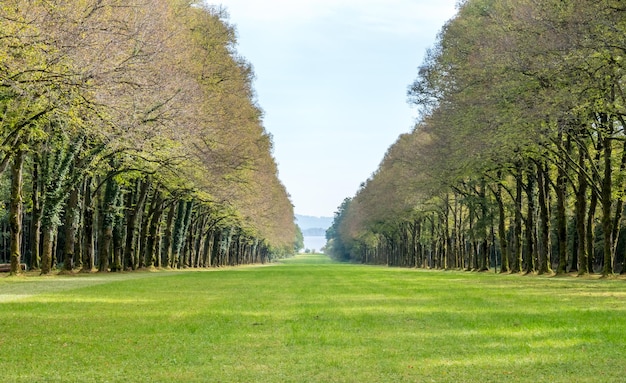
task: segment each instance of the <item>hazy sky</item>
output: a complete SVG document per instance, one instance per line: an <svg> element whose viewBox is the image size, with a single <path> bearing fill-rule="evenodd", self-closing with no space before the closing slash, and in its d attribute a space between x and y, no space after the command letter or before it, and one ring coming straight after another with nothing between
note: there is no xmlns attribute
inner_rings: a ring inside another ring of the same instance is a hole
<svg viewBox="0 0 626 383"><path fill-rule="evenodd" d="M274 154L279 166L280 178L289 192L297 214L330 217L345 198L354 196L359 187L377 168L387 149L401 133L410 131L415 122L416 112L406 101L407 87L416 77L426 49L432 46L440 29L455 13L455 0L232 0L208 1L226 8L238 32L238 52L254 66L256 77L255 86L259 104L265 113L264 125L274 138Z"/></svg>

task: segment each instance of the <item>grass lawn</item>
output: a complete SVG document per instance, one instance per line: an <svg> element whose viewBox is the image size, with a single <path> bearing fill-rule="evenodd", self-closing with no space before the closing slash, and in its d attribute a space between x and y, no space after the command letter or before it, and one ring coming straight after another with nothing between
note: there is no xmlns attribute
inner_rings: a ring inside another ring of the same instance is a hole
<svg viewBox="0 0 626 383"><path fill-rule="evenodd" d="M303 255L274 266L220 270L56 277L0 278L0 381L5 382L465 382L616 382L626 380L626 283L622 280L603 280L509 276L456 272L422 271L330 263L322 256Z"/></svg>

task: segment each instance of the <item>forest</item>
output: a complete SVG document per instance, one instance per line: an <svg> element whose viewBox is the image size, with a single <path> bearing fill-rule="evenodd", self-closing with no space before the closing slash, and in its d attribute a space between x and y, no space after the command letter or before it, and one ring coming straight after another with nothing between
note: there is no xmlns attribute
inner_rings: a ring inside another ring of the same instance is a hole
<svg viewBox="0 0 626 383"><path fill-rule="evenodd" d="M291 200L280 180L272 150L272 138L263 125L263 114L252 87L253 67L237 53L236 32L223 8L192 0L66 0L44 1L3 0L0 6L0 241L0 262L10 264L10 273L17 274L26 268L48 274L57 269L67 272L118 271L151 268L184 268L261 263L293 253L297 232Z"/></svg>
<svg viewBox="0 0 626 383"><path fill-rule="evenodd" d="M612 275L625 272L626 234L624 230L626 187L626 6L622 0L467 0L460 2L458 14L441 29L437 42L428 52L408 90L408 100L421 114L411 132L401 135L389 149L376 171L363 183L354 197L345 199L335 214L333 226L327 231L327 252L337 259L394 266L533 274Z"/></svg>

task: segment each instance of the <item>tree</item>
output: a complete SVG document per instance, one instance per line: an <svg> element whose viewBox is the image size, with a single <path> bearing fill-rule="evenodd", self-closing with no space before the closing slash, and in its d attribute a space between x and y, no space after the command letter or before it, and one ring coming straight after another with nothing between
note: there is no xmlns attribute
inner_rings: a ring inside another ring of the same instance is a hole
<svg viewBox="0 0 626 383"><path fill-rule="evenodd" d="M612 274L616 260L615 254L623 210L622 193L626 160L624 142L624 27L623 8L614 3L579 0L565 4L559 1L514 1L473 0L460 3L458 15L443 27L436 46L429 51L415 81L409 88L409 99L421 109L422 116L413 133L400 137L386 155L377 171L363 185L345 212L341 212L341 226L331 235L347 245L351 257L358 258L367 238L372 239L373 253L384 253L388 264L405 265L415 258L417 231L425 241L427 236L412 218L426 218L429 224L431 264L443 267L459 267L465 260L465 249L469 249L468 262L474 269L484 269L488 262L487 254L492 250L502 254L501 271L551 273L553 266L558 274L577 269L582 273L592 269L587 261L594 259L594 220L597 204L601 209L602 269L604 275ZM576 230L568 230L569 222L575 222ZM493 216L498 216L497 229L493 224ZM551 263L553 247L557 257ZM567 257L574 250L577 257Z"/></svg>
<svg viewBox="0 0 626 383"><path fill-rule="evenodd" d="M70 273L76 264L89 273L97 261L100 271L117 270L170 263L169 253L173 248L181 266L196 267L210 264L212 259L235 264L264 261L293 253L296 234L291 201L279 178L272 152L272 139L262 125L262 112L254 96L252 66L236 54L235 30L222 9L182 0L160 1L83 0L47 3L10 0L0 8L0 177L13 183L13 197L9 197L13 217L21 217L24 186L31 187L26 215L32 223L31 238L21 239L22 220L12 220L12 244L17 250L24 241L34 267L39 267L39 241L43 242L41 273L48 274L58 259L54 244L62 248L65 271ZM13 176L9 179L3 172L10 164Z"/></svg>

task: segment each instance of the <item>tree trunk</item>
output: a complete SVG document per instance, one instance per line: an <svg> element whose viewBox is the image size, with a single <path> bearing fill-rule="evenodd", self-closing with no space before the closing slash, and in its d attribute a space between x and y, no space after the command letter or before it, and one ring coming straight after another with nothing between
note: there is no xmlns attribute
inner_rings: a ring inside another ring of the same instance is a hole
<svg viewBox="0 0 626 383"><path fill-rule="evenodd" d="M580 147L578 164L579 168L578 183L578 187L576 195L576 204L575 208L576 212L576 231L578 239L578 255L577 253L578 262L576 266L578 267L578 275L584 275L589 273L588 262L588 256L586 242L586 226L585 222L587 206L587 194L588 182L584 172L586 169L586 151Z"/></svg>
<svg viewBox="0 0 626 383"><path fill-rule="evenodd" d="M612 248L613 260L615 263L615 256L617 253L617 247L619 239L619 235L621 230L621 220L623 212L624 206L624 202L622 198L618 198L615 203L614 216L612 227L612 241L613 245ZM626 141L624 141L622 155L618 174L623 174L626 170ZM615 187L618 190L624 190L624 181L620 178L618 178L619 182ZM624 269L622 269L622 273L624 273Z"/></svg>
<svg viewBox="0 0 626 383"><path fill-rule="evenodd" d="M22 216L23 202L22 198L23 184L23 175L24 151L18 148L14 157L11 174L12 174L11 186L10 207L9 223L10 229L10 275L17 275L21 273L21 255L20 250L22 234Z"/></svg>
<svg viewBox="0 0 626 383"><path fill-rule="evenodd" d="M64 252L64 261L63 270L70 273L74 267L74 258L76 239L76 235L78 219L79 197L79 189L76 187L71 191L66 210L65 237Z"/></svg>
<svg viewBox="0 0 626 383"><path fill-rule="evenodd" d="M421 239L422 235L422 229L423 219L420 217L416 222L417 230L416 235L417 241L416 239L417 250L416 248L417 254L417 262L416 266L420 268L425 268L424 258L425 260L424 254L424 250ZM258 243L255 244L256 248L258 249Z"/></svg>
<svg viewBox="0 0 626 383"><path fill-rule="evenodd" d="M220 259L220 248L221 234L222 230L219 228L215 228L213 232L212 248L210 258L210 262L211 266L216 267L221 266Z"/></svg>
<svg viewBox="0 0 626 383"><path fill-rule="evenodd" d="M522 252L522 205L523 183L521 165L518 164L515 174L516 188L514 222L513 250L512 254L513 258L511 265L510 264L511 273L517 273L521 272Z"/></svg>
<svg viewBox="0 0 626 383"><path fill-rule="evenodd" d="M489 214L487 206L486 193L486 184L483 178L478 194L481 211L481 215L479 229L480 227L480 239L481 241L479 251L479 256L480 258L478 271L489 271L489 263L488 244L487 240L488 234L488 224Z"/></svg>
<svg viewBox="0 0 626 383"><path fill-rule="evenodd" d="M91 186L92 181L90 177L87 177L84 182L84 198L83 202L84 226L83 230L84 232L83 253L82 267L81 272L86 273L90 273L94 269L95 257L94 220L94 215L95 209L93 205Z"/></svg>
<svg viewBox="0 0 626 383"><path fill-rule="evenodd" d="M523 269L524 273L527 274L531 273L535 268L534 260L537 258L537 250L535 245L536 241L535 235L536 231L535 220L535 185L536 177L533 171L529 171L527 177L528 180L526 188L527 200L527 210L528 208L526 223L526 243L527 255L524 262Z"/></svg>
<svg viewBox="0 0 626 383"><path fill-rule="evenodd" d="M557 218L556 222L557 224L558 257L558 265L556 270L556 274L563 274L567 272L567 221L565 204L566 206L566 187L567 177L564 160L559 160L560 164L558 167L557 181L555 186ZM569 138L565 150L568 151L569 143Z"/></svg>
<svg viewBox="0 0 626 383"><path fill-rule="evenodd" d="M140 188L138 195L137 200L132 207L132 196L130 197L129 210L126 231L126 237L124 253L124 263L126 269L133 269L136 262L134 261L137 256L137 251L136 247L137 241L137 227L140 219L145 208L145 204L150 186L150 182L139 180Z"/></svg>
<svg viewBox="0 0 626 383"><path fill-rule="evenodd" d="M191 268L195 267L197 248L198 232L200 224L201 219L197 215L191 220L190 226L188 230L187 247L188 250L186 256L187 258L186 262L187 266Z"/></svg>
<svg viewBox="0 0 626 383"><path fill-rule="evenodd" d="M174 226L173 235L172 251L173 263L173 268L182 268L181 256L181 252L185 236L184 233L185 211L186 204L184 200L180 200L178 203L176 218Z"/></svg>
<svg viewBox="0 0 626 383"><path fill-rule="evenodd" d="M43 250L42 254L41 271L41 275L47 275L51 272L52 266L52 258L54 246L55 228L53 227L45 227L43 230L43 244L42 248Z"/></svg>
<svg viewBox="0 0 626 383"><path fill-rule="evenodd" d="M160 221L163 211L163 201L162 192L157 189L153 197L156 201L152 204L154 208L150 215L151 219L149 224L148 237L146 243L144 265L148 268L153 268L156 260L155 255L157 252L156 245L158 242L158 232Z"/></svg>
<svg viewBox="0 0 626 383"><path fill-rule="evenodd" d="M454 203L452 208L451 208L453 224L452 225L451 240L452 242L450 260L450 268L457 269L459 264L458 260L460 252L459 243L460 232L461 230L459 223L460 215L458 200L458 196L456 193L453 195L454 199Z"/></svg>
<svg viewBox="0 0 626 383"><path fill-rule="evenodd" d="M115 216L113 234L113 263L111 267L111 271L118 272L123 271L124 264L123 261L124 244L125 220L125 216L122 214L116 214ZM118 200L116 204L117 206L122 207L123 205L123 197L122 193L118 193Z"/></svg>
<svg viewBox="0 0 626 383"><path fill-rule="evenodd" d="M500 250L501 256L500 273L508 273L510 269L509 268L509 243L506 238L506 212L504 209L504 202L502 199L502 184L500 183L502 180L502 173L498 171L498 184L496 189L494 195L498 204L498 238L500 242Z"/></svg>
<svg viewBox="0 0 626 383"><path fill-rule="evenodd" d="M206 268L211 266L210 263L210 255L211 253L213 234L210 230L204 233L203 252L201 267Z"/></svg>
<svg viewBox="0 0 626 383"><path fill-rule="evenodd" d="M115 220L116 206L118 198L119 188L115 180L111 176L106 182L106 186L103 204L102 203L101 226L101 242L99 245L99 253L98 272L108 272L112 253L113 231Z"/></svg>
<svg viewBox="0 0 626 383"><path fill-rule="evenodd" d="M478 256L476 242L476 230L475 225L476 217L475 208L476 210L475 204L470 204L469 209L468 215L469 225L469 240L470 244L469 257L467 271L476 270L479 268L478 261Z"/></svg>
<svg viewBox="0 0 626 383"><path fill-rule="evenodd" d="M449 261L448 257L450 253L450 243L449 214L450 206L449 199L449 195L447 192L444 199L444 206L442 215L443 235L443 242L442 251L443 253L441 259L443 263L441 267L445 270L449 270Z"/></svg>
<svg viewBox="0 0 626 383"><path fill-rule="evenodd" d="M172 258L173 228L174 220L176 213L176 203L172 203L169 209L166 220L166 225L164 234L163 238L162 255L163 262L167 268L171 268L175 267L173 257Z"/></svg>
<svg viewBox="0 0 626 383"><path fill-rule="evenodd" d="M612 234L612 218L611 216L612 204L612 143L609 134L604 137L603 149L604 147L604 173L601 190L602 223L604 238L603 244L604 256L602 275L607 276L613 273L612 263L613 259L613 250L611 234Z"/></svg>
<svg viewBox="0 0 626 383"><path fill-rule="evenodd" d="M549 261L550 255L550 224L549 201L549 196L548 175L542 164L537 164L538 197L540 226L539 227L539 246L537 271L539 275L549 273L551 273L551 269Z"/></svg>
<svg viewBox="0 0 626 383"><path fill-rule="evenodd" d="M411 225L411 243L410 247L411 251L411 267L418 267L419 263L419 255L417 247L418 241L419 226L420 224L418 220L414 219Z"/></svg>
<svg viewBox="0 0 626 383"><path fill-rule="evenodd" d="M32 202L31 229L30 233L31 237L30 244L31 242L30 251L30 270L40 270L41 256L40 250L41 244L41 222L42 218L41 197L41 184L39 174L39 154L34 152L33 157L32 186L32 192L31 196Z"/></svg>
<svg viewBox="0 0 626 383"><path fill-rule="evenodd" d="M113 226L108 224L107 224L102 227L101 242L99 245L99 253L98 272L108 272L109 268L113 235Z"/></svg>
<svg viewBox="0 0 626 383"><path fill-rule="evenodd" d="M185 213L182 230L182 239L183 245L188 244L187 248L181 249L180 253L181 261L181 265L185 266L189 266L189 263L185 263L186 259L185 260L187 254L186 251L191 251L191 245L188 241L188 234L190 232L190 228L193 215L192 216L193 210L193 201L189 200L186 204Z"/></svg>
<svg viewBox="0 0 626 383"><path fill-rule="evenodd" d="M206 213L204 216L198 219L198 225L196 229L196 234L194 256L194 262L192 266L196 268L201 267L202 263L202 253L204 246L203 242L204 238L203 233L208 221L208 216Z"/></svg>
<svg viewBox="0 0 626 383"><path fill-rule="evenodd" d="M431 235L430 258L429 267L432 268L437 268L437 246L436 223L436 213L432 213L431 224L430 230L431 228Z"/></svg>
<svg viewBox="0 0 626 383"><path fill-rule="evenodd" d="M596 225L595 220L599 199L598 193L592 191L590 200L586 223L586 238L588 267L590 274L595 272L594 266L596 258L595 241L595 233ZM593 163L597 167L599 167L603 150L602 151L603 140L598 140L595 157ZM594 172L594 181L599 185L601 184L600 175L596 172Z"/></svg>

